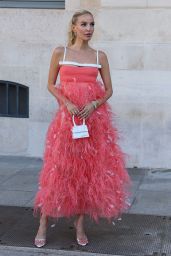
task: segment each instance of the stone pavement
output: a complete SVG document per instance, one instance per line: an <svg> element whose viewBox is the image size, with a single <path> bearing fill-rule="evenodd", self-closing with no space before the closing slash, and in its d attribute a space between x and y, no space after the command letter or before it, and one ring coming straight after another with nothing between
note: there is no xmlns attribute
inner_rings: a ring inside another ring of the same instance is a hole
<svg viewBox="0 0 171 256"><path fill-rule="evenodd" d="M70 252L62 250L44 249L32 248L20 247L16 247L2 246L2 249L0 246L0 256L35 256L33 255L40 256L47 256L45 255L52 256L90 256L88 255L95 256L110 256L107 254L100 254L94 253L89 254L86 252L75 252L70 251ZM123 256L121 255L114 255L117 256Z"/></svg>
<svg viewBox="0 0 171 256"><path fill-rule="evenodd" d="M128 171L133 181L131 204L128 214L145 214L163 216L171 216L171 170L167 169L158 169L128 168ZM0 156L0 206L6 206L33 207L33 201L37 188L38 174L42 165L42 160L37 158L4 156ZM106 254L86 253L77 251L77 252L58 250L42 249L18 247L0 246L0 255L6 256L7 255L20 255L24 256L33 255L81 255L104 255Z"/></svg>

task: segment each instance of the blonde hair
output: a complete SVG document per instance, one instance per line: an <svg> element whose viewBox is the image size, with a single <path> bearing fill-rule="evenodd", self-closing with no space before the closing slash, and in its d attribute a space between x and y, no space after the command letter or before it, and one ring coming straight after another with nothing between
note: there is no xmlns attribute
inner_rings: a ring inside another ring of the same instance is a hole
<svg viewBox="0 0 171 256"><path fill-rule="evenodd" d="M82 15L87 14L91 15L93 18L93 14L90 11L86 10L80 10L82 11L78 11L74 13L71 20L69 25L68 38L68 46L70 46L74 44L76 39L76 36L72 29L72 26L76 24L78 17Z"/></svg>

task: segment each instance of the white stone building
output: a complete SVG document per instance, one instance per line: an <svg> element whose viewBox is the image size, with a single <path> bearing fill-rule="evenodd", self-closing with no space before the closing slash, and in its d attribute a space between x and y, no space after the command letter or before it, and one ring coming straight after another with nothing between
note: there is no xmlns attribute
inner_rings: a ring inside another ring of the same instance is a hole
<svg viewBox="0 0 171 256"><path fill-rule="evenodd" d="M29 90L29 118L9 117L0 116L0 155L18 155L42 157L46 132L49 124L58 106L56 99L47 91L47 79L50 59L53 50L56 46L66 44L68 24L73 13L79 9L89 9L94 15L96 24L94 36L91 45L107 53L110 64L114 92L109 101L117 117L116 124L122 136L120 143L123 150L130 156L127 162L127 166L167 168L171 167L171 44L171 0L70 0L66 0L64 9L16 8L2 8L2 0L0 3L0 80L15 82L27 86Z"/></svg>

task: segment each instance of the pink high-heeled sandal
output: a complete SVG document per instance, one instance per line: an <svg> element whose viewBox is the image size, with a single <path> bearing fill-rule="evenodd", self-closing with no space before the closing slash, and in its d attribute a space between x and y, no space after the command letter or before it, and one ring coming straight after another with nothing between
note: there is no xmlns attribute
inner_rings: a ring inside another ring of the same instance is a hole
<svg viewBox="0 0 171 256"><path fill-rule="evenodd" d="M45 246L47 241L46 240L46 234L44 237L38 238L36 234L35 240L34 238L34 243L36 247L40 248L44 246ZM46 228L47 230L48 223L48 219L46 222Z"/></svg>
<svg viewBox="0 0 171 256"><path fill-rule="evenodd" d="M40 248L44 246L45 246L46 242L46 238L35 238L34 243L36 247Z"/></svg>
<svg viewBox="0 0 171 256"><path fill-rule="evenodd" d="M76 236L76 239L78 244L82 246L84 246L88 244L88 239L87 236L84 240L84 238L78 238L77 234ZM74 226L76 230L77 233L77 222L75 219L74 224Z"/></svg>

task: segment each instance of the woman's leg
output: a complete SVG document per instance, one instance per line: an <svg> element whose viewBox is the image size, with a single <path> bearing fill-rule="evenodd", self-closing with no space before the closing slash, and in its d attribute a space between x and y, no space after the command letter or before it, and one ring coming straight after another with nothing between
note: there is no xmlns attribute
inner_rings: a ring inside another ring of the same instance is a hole
<svg viewBox="0 0 171 256"><path fill-rule="evenodd" d="M39 228L37 234L37 236L42 237L43 236L44 237L45 236L47 227L47 223L48 219L46 215L42 214L40 218L40 223Z"/></svg>
<svg viewBox="0 0 171 256"><path fill-rule="evenodd" d="M84 215L78 215L75 221L74 220L74 224L76 229L77 240L80 245L86 245L88 243L88 239L85 233L84 228Z"/></svg>
<svg viewBox="0 0 171 256"><path fill-rule="evenodd" d="M40 218L40 223L39 228L37 234L35 238L35 244L37 247L41 247L45 245L46 243L46 234L48 219L46 215L42 214Z"/></svg>

